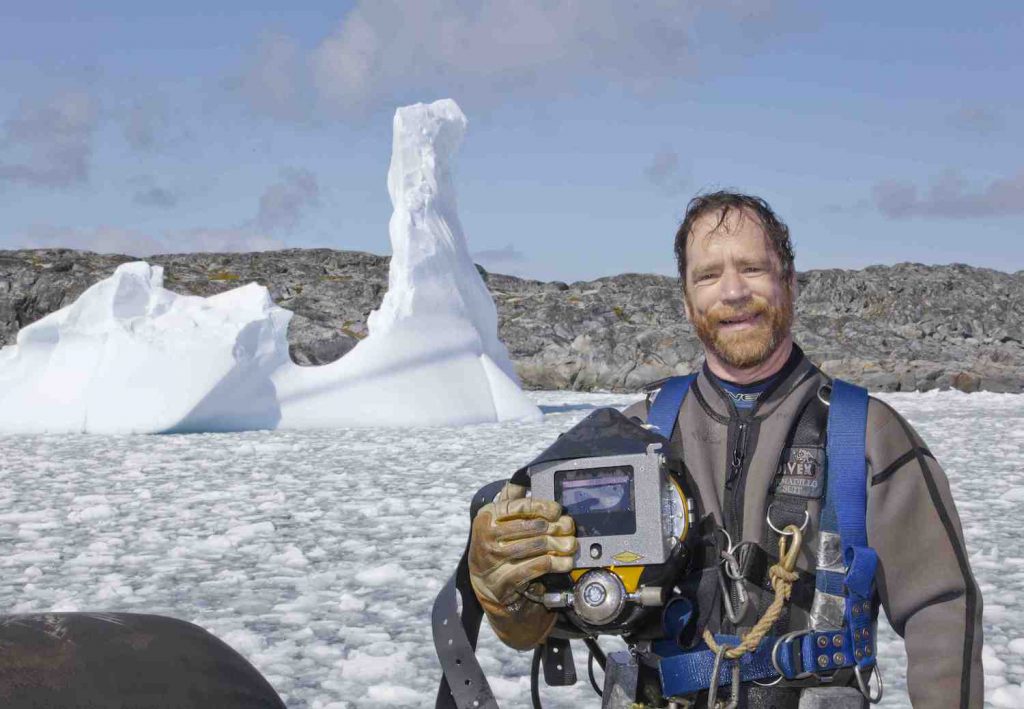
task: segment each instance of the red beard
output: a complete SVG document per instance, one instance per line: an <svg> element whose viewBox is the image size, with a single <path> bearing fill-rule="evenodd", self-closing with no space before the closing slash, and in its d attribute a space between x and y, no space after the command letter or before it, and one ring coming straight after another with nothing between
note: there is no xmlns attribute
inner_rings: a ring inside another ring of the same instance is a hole
<svg viewBox="0 0 1024 709"><path fill-rule="evenodd" d="M690 310L697 335L704 346L729 366L740 369L752 368L764 362L778 347L790 331L793 318L792 299L786 298L780 307L772 306L763 297L754 296L745 308L732 308L722 305L716 305L705 313L697 312L690 303ZM723 322L754 316L758 318L752 326L734 331L723 330Z"/></svg>

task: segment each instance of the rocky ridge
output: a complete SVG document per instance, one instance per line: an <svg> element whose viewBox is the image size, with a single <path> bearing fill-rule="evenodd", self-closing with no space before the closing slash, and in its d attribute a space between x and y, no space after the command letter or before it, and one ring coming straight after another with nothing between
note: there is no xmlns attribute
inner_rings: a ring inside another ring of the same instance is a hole
<svg viewBox="0 0 1024 709"><path fill-rule="evenodd" d="M1024 272L1008 273L962 265L934 266L901 264L853 271L832 269L800 272L795 336L809 356L829 373L877 390L902 391L956 388L965 391L1024 392ZM684 317L678 279L658 275L626 274L578 283L540 282L481 271L498 307L499 330L526 388L633 391L658 378L691 371L701 360L700 345ZM275 302L295 313L288 335L292 358L301 365L323 364L340 358L366 335L366 317L379 305L387 288L389 258L366 253L323 249L294 249L274 252L170 254L146 259L165 268L165 286L177 292L206 296L254 281L267 286ZM135 258L63 249L0 251L0 343L13 344L19 328L74 301L87 287L111 274L117 265Z"/></svg>

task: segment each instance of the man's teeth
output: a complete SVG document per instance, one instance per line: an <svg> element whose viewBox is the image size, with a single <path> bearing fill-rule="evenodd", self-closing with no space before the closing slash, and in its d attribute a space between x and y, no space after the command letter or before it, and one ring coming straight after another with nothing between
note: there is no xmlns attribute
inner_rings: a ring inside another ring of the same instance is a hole
<svg viewBox="0 0 1024 709"><path fill-rule="evenodd" d="M723 319L721 324L733 324L745 322L750 321L756 317L755 313L750 315L747 315L729 319Z"/></svg>

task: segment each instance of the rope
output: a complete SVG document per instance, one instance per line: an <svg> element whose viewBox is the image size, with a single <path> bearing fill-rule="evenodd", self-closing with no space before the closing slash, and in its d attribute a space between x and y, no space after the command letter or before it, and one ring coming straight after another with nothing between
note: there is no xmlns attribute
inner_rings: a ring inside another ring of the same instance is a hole
<svg viewBox="0 0 1024 709"><path fill-rule="evenodd" d="M793 583L798 579L798 573L794 571L796 555L803 537L794 525L790 525L779 539L779 562L773 565L769 570L772 587L776 596L761 618L742 638L740 644L734 647L726 647L724 657L733 661L756 649L778 620L783 610L785 602L789 600ZM702 637L711 651L718 654L720 647L709 630L705 629ZM787 538L793 536L792 544L787 546Z"/></svg>

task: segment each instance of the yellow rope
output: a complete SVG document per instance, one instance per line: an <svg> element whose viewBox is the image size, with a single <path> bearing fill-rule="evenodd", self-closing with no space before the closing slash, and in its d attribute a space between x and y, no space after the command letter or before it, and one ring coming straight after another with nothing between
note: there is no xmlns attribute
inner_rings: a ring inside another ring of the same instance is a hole
<svg viewBox="0 0 1024 709"><path fill-rule="evenodd" d="M769 569L772 587L776 596L759 621L743 636L739 645L725 648L724 658L737 659L755 650L777 621L782 612L785 603L790 597L793 583L798 579L798 573L794 571L796 558L802 541L802 535L796 525L790 525L779 539L779 561ZM705 628L703 638L711 651L717 654L720 648L712 633ZM792 536L792 542L787 545L787 538Z"/></svg>

